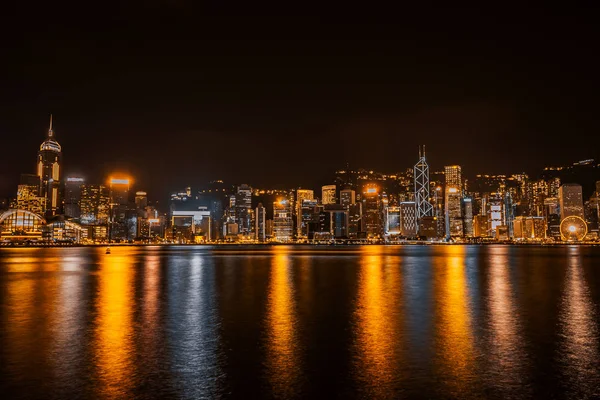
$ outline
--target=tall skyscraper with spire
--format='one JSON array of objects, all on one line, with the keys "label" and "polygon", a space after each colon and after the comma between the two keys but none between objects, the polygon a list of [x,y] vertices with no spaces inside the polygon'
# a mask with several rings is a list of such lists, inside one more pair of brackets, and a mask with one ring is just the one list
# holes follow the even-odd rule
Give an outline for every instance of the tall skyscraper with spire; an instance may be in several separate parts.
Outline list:
[{"label": "tall skyscraper with spire", "polygon": [[414,179],[415,199],[417,219],[418,224],[422,218],[434,215],[433,214],[433,207],[430,202],[429,179],[429,167],[426,161],[425,154],[425,146],[419,148],[419,160],[414,167]]},{"label": "tall skyscraper with spire", "polygon": [[60,196],[61,178],[61,167],[62,152],[61,147],[54,137],[52,114],[50,116],[50,124],[46,140],[41,144],[37,159],[37,175],[40,179],[41,184],[40,191],[40,196],[44,198],[45,207],[45,214],[47,218],[59,214],[61,202]]}]

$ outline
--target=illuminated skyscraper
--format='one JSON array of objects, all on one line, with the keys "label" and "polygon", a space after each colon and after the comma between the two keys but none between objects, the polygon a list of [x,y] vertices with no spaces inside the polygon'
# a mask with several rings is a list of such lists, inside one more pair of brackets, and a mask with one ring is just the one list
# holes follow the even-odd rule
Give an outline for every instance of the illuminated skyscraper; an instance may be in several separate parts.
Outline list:
[{"label": "illuminated skyscraper", "polygon": [[17,198],[12,202],[11,207],[12,208],[29,211],[39,215],[44,215],[46,203],[45,198],[39,195],[40,189],[40,179],[37,175],[31,174],[21,174],[20,182],[17,188]]},{"label": "illuminated skyscraper", "polygon": [[303,222],[302,215],[303,202],[306,200],[314,200],[314,194],[313,190],[301,189],[296,190],[296,202],[295,206],[296,224],[296,230],[298,238],[305,238],[307,234],[307,230],[302,228],[304,228]]},{"label": "illuminated skyscraper", "polygon": [[453,165],[444,167],[445,173],[445,181],[446,185],[458,187],[462,193],[462,180],[461,167],[458,165]]},{"label": "illuminated skyscraper", "polygon": [[266,242],[266,225],[265,227],[266,220],[266,210],[260,202],[255,211],[255,227],[254,231],[255,235],[255,240],[258,242]]},{"label": "illuminated skyscraper", "polygon": [[473,207],[472,200],[469,196],[462,199],[463,217],[463,232],[466,237],[474,237],[473,218]]},{"label": "illuminated skyscraper", "polygon": [[61,164],[62,152],[61,147],[55,139],[52,124],[52,114],[50,117],[50,124],[46,140],[41,144],[37,159],[37,175],[40,179],[41,183],[40,190],[40,197],[45,198],[45,212],[46,216],[53,216],[59,213],[61,202],[60,196],[61,178]]},{"label": "illuminated skyscraper", "polygon": [[238,230],[239,234],[246,235],[250,233],[252,228],[251,223],[251,219],[250,212],[251,208],[252,190],[250,186],[246,184],[242,184],[241,186],[238,186],[236,195],[235,196],[235,219],[238,224]]},{"label": "illuminated skyscraper", "polygon": [[488,225],[488,236],[494,238],[498,237],[497,230],[501,227],[505,227],[505,203],[501,194],[494,193],[486,200],[486,210]]},{"label": "illuminated skyscraper", "polygon": [[276,241],[281,242],[290,242],[293,238],[293,226],[292,211],[290,205],[290,201],[287,199],[282,199],[273,203],[273,236]]},{"label": "illuminated skyscraper", "polygon": [[324,185],[326,186],[322,186],[322,197],[321,201],[323,205],[330,204],[335,204],[336,202],[336,185]]},{"label": "illuminated skyscraper", "polygon": [[433,207],[430,202],[429,181],[429,167],[426,161],[425,154],[425,145],[423,148],[419,148],[419,160],[414,167],[414,180],[415,198],[416,210],[417,224],[422,217],[429,216],[433,216]]},{"label": "illuminated skyscraper", "polygon": [[445,193],[445,209],[446,231],[446,239],[449,240],[452,238],[459,238],[463,236],[462,200],[461,190],[459,186],[455,186],[447,185]]},{"label": "illuminated skyscraper", "polygon": [[416,207],[414,202],[402,202],[399,204],[400,214],[400,231],[401,235],[407,238],[412,238],[416,237],[417,233],[417,228]]},{"label": "illuminated skyscraper", "polygon": [[396,206],[389,206],[384,210],[386,211],[385,216],[384,233],[387,235],[399,235],[401,228],[401,214],[400,207]]},{"label": "illuminated skyscraper", "polygon": [[365,230],[368,238],[379,238],[383,232],[381,202],[379,188],[375,186],[366,186],[362,196],[364,205],[363,209],[364,213]]},{"label": "illuminated skyscraper", "polygon": [[128,212],[130,183],[129,179],[111,178],[109,182],[110,184],[110,215],[109,236],[109,240],[125,240],[130,238],[130,236],[134,236],[137,225],[137,217],[134,221],[130,221],[130,216]]},{"label": "illuminated skyscraper", "polygon": [[107,238],[108,231],[107,226],[109,219],[110,202],[109,189],[103,185],[97,185],[83,184],[81,187],[81,201],[80,199],[81,215],[80,220],[82,225],[89,226],[88,238],[95,240],[103,240]]},{"label": "illuminated skyscraper", "polygon": [[577,184],[563,184],[559,189],[559,199],[561,220],[563,220],[567,217],[572,216],[576,216],[583,219],[584,217],[584,211],[582,191],[581,185]]}]

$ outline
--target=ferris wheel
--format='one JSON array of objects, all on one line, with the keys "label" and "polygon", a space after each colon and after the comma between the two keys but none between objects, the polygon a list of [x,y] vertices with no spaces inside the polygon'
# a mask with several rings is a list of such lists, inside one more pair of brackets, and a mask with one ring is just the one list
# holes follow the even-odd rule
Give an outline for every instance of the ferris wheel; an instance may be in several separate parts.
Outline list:
[{"label": "ferris wheel", "polygon": [[560,227],[560,231],[563,241],[581,241],[587,234],[587,225],[581,217],[577,216],[569,216],[564,218],[561,222]]}]

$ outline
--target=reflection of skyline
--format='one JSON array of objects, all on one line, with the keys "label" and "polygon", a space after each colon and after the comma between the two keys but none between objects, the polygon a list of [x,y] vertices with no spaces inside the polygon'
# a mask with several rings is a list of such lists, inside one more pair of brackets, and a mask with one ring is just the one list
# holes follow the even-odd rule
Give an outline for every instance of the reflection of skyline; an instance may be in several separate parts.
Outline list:
[{"label": "reflection of skyline", "polygon": [[598,319],[597,312],[582,270],[580,249],[573,245],[569,250],[568,267],[562,303],[559,316],[561,329],[561,335],[564,345],[561,349],[560,359],[564,364],[564,373],[572,385],[571,395],[581,398],[587,398],[600,396],[600,375]]},{"label": "reflection of skyline", "polygon": [[437,257],[435,263],[435,299],[438,317],[436,333],[438,351],[437,352],[439,366],[446,377],[445,384],[454,396],[459,396],[469,389],[474,367],[474,350],[473,335],[471,329],[471,323],[465,265],[465,248],[461,246],[444,247],[443,258]]},{"label": "reflection of skyline", "polygon": [[[34,295],[36,281],[27,277],[23,277],[19,279],[12,279],[7,282],[3,302],[3,310],[4,318],[2,322],[2,335],[9,345],[2,348],[3,359],[1,364],[12,365],[14,369],[11,373],[26,377],[31,369],[31,363],[36,357],[40,357],[37,348],[36,338],[34,334],[37,323],[34,317],[36,307],[40,307]],[[12,272],[20,273],[20,270],[29,270],[34,265],[23,263],[22,257],[18,257],[19,261],[14,263],[9,260],[7,269]]]},{"label": "reflection of skyline", "polygon": [[63,274],[61,279],[57,279],[59,286],[57,293],[56,306],[53,312],[53,337],[52,350],[53,358],[56,364],[57,378],[68,385],[81,384],[79,377],[79,369],[85,366],[82,361],[85,340],[84,331],[81,324],[85,321],[85,274],[79,273],[84,260],[80,255],[76,257],[63,257],[59,267]]},{"label": "reflection of skyline", "polygon": [[356,317],[357,376],[361,378],[361,386],[366,389],[367,396],[373,396],[380,398],[394,396],[394,385],[401,380],[398,372],[400,352],[403,344],[400,339],[402,304],[398,303],[401,288],[399,263],[396,257],[386,257],[385,262],[382,253],[382,249],[378,247],[366,247],[360,256],[360,267],[357,300]]},{"label": "reflection of skyline", "polygon": [[522,383],[523,379],[523,351],[521,329],[518,310],[514,298],[510,277],[509,248],[505,247],[494,247],[490,249],[488,303],[490,318],[490,353],[492,364],[493,382],[502,393],[513,393],[515,389],[519,389],[521,394],[523,389]]},{"label": "reflection of skyline", "polygon": [[174,257],[168,265],[168,296],[169,300],[167,336],[170,370],[177,389],[191,398],[213,398],[218,389],[219,365],[219,320],[214,308],[215,296],[214,267],[206,262],[206,258],[201,254],[195,253],[189,257]]},{"label": "reflection of skyline", "polygon": [[290,396],[298,384],[300,366],[298,342],[296,306],[294,299],[294,294],[291,263],[287,248],[278,246],[274,251],[271,267],[267,311],[267,364],[268,374],[274,397],[283,398]]},{"label": "reflection of skyline", "polygon": [[[100,393],[102,397],[121,398],[130,396],[134,369],[132,334],[132,313],[135,305],[133,297],[133,291],[134,269],[132,263],[133,257],[127,248],[115,248],[110,256],[100,257],[101,263],[98,280],[99,289],[96,306],[98,314],[96,324],[96,341],[95,345],[96,363],[98,369],[100,385]],[[100,254],[102,249],[97,249]]]},{"label": "reflection of skyline", "polygon": [[110,397],[153,396],[212,398],[234,396],[283,398],[324,393],[331,397],[356,394],[365,398],[434,397],[487,397],[492,398],[541,397],[557,392],[559,397],[596,398],[600,387],[600,329],[595,289],[599,278],[595,273],[596,249],[574,247],[525,249],[503,246],[414,248],[367,246],[339,258],[334,250],[328,253],[278,246],[257,254],[212,257],[210,251],[121,248],[116,245],[111,255],[105,255],[103,249],[43,249],[28,253],[22,249],[0,251],[0,372],[10,398],[25,392],[36,398],[50,392],[55,397]]}]

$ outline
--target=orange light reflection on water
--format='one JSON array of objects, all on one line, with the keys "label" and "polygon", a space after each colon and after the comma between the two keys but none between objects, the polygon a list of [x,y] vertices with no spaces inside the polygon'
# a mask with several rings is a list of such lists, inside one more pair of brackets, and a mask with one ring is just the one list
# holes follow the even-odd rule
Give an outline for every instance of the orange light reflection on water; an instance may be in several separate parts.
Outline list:
[{"label": "orange light reflection on water", "polygon": [[[363,387],[369,396],[382,397],[393,396],[393,386],[400,378],[397,369],[400,363],[397,352],[401,344],[401,340],[398,336],[399,329],[399,315],[401,304],[397,304],[400,296],[396,296],[397,292],[401,287],[399,280],[400,263],[398,257],[389,257],[385,259],[382,255],[382,248],[378,246],[366,246],[361,253],[356,315],[357,327],[357,374],[363,381]],[[391,264],[388,269],[385,264]]]},{"label": "orange light reflection on water", "polygon": [[574,246],[569,249],[569,263],[566,276],[566,281],[560,313],[561,328],[563,341],[563,347],[561,357],[565,362],[565,374],[575,389],[570,395],[575,398],[597,398],[600,394],[600,382],[599,329],[596,323],[597,319],[597,312],[584,276],[580,251],[578,247]]},{"label": "orange light reflection on water", "polygon": [[101,385],[100,390],[101,397],[120,398],[128,397],[130,393],[134,367],[132,358],[133,352],[132,333],[133,285],[133,257],[127,248],[114,248],[111,255],[100,255],[101,265],[99,272],[99,291],[96,306],[98,314],[97,321],[95,350]]},{"label": "orange light reflection on water", "polygon": [[513,289],[509,278],[510,264],[508,257],[509,248],[504,246],[490,247],[489,288],[488,304],[490,316],[490,332],[491,336],[489,357],[492,364],[493,383],[509,397],[507,391],[518,390],[524,395],[522,383],[524,376],[522,360],[523,350],[521,343],[523,339],[520,333],[521,326],[517,307],[513,298]]},{"label": "orange light reflection on water", "polygon": [[442,257],[436,257],[435,280],[437,311],[440,322],[436,324],[437,330],[437,340],[439,364],[443,371],[443,375],[449,377],[444,382],[452,394],[459,395],[469,388],[469,380],[473,374],[474,352],[473,336],[471,326],[467,283],[465,275],[465,257],[466,249],[462,246],[448,246],[443,249],[444,253]]},{"label": "orange light reflection on water", "polygon": [[292,394],[296,386],[300,368],[297,332],[297,319],[292,278],[292,272],[290,258],[287,247],[277,246],[274,250],[273,260],[271,268],[268,299],[267,326],[267,367],[274,397],[279,398],[285,398]]}]

